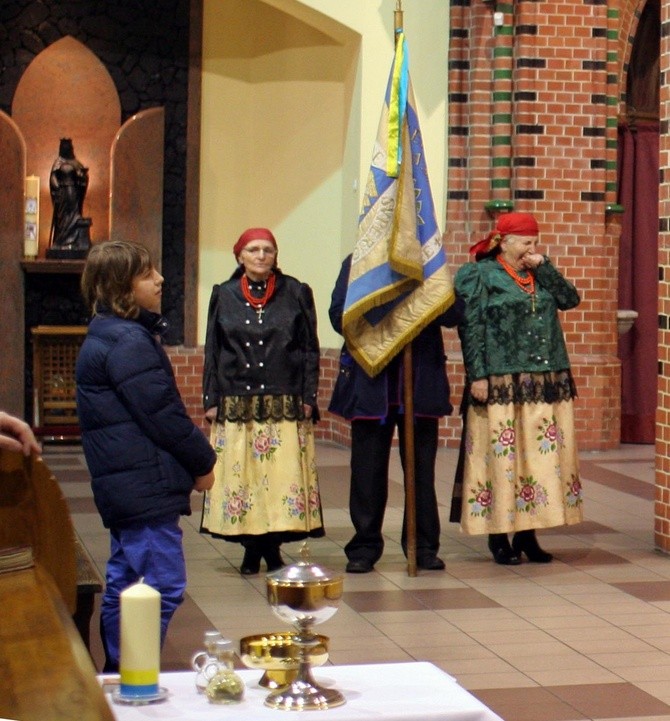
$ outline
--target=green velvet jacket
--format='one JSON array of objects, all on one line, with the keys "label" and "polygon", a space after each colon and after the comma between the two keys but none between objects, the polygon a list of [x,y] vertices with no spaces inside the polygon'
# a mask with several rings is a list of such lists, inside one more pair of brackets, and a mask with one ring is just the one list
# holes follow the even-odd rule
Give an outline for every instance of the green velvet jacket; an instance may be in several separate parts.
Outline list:
[{"label": "green velvet jacket", "polygon": [[465,319],[459,329],[467,378],[470,382],[494,375],[523,372],[543,372],[569,369],[570,365],[557,310],[566,310],[577,306],[581,299],[573,285],[567,281],[545,256],[545,261],[533,271],[536,279],[534,303],[529,294],[520,289],[494,256],[466,264],[460,268],[455,277],[456,294],[465,300]]}]

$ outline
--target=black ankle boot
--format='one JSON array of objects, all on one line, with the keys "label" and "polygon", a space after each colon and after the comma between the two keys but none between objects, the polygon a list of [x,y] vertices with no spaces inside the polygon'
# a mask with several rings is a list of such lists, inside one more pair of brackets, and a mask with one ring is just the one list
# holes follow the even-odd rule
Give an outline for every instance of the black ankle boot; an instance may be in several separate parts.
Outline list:
[{"label": "black ankle boot", "polygon": [[240,568],[240,573],[243,575],[254,575],[258,573],[260,569],[261,555],[256,549],[245,548],[244,556]]},{"label": "black ankle boot", "polygon": [[553,557],[551,553],[545,551],[540,547],[536,537],[534,529],[531,529],[515,533],[512,542],[512,547],[514,551],[519,557],[524,552],[530,562],[539,563],[548,563],[552,561]]},{"label": "black ankle boot", "polygon": [[489,534],[488,539],[488,546],[493,556],[494,561],[501,565],[519,565],[521,561],[520,557],[515,552],[510,544],[507,534],[501,533],[496,534]]},{"label": "black ankle boot", "polygon": [[285,564],[280,552],[279,546],[272,546],[265,549],[262,554],[267,564],[267,570],[269,573],[281,569]]}]

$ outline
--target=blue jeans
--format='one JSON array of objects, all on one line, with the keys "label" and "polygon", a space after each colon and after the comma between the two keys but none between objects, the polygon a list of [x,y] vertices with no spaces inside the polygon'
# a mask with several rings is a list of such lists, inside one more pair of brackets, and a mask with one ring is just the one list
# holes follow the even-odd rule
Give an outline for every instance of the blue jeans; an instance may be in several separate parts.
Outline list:
[{"label": "blue jeans", "polygon": [[162,520],[120,529],[111,529],[111,552],[106,571],[106,586],[102,599],[100,624],[102,639],[106,658],[104,672],[118,672],[120,649],[120,592],[143,577],[145,583],[161,593],[161,646],[164,641],[169,621],[178,607],[183,601],[186,584],[186,572],[182,541],[182,531],[179,525],[179,516],[169,520]]}]

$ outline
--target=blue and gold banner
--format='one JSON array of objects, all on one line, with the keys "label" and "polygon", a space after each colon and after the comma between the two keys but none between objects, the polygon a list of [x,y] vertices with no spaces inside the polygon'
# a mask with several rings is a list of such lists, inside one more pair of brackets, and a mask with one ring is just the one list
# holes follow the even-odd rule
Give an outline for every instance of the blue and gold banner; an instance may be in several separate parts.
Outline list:
[{"label": "blue and gold banner", "polygon": [[397,35],[395,56],[391,70],[360,216],[358,238],[353,254],[343,318],[343,332],[349,351],[371,377],[377,374],[434,319],[448,309],[454,300],[453,284],[436,219],[414,97],[408,69],[406,41],[400,30]]}]

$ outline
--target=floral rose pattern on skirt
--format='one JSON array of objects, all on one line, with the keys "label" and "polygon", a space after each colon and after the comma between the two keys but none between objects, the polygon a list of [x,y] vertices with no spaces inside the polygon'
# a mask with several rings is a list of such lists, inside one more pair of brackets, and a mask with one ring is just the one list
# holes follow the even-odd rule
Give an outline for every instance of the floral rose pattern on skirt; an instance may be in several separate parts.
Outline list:
[{"label": "floral rose pattern on skirt", "polygon": [[577,451],[573,438],[573,405],[571,400],[562,400],[556,403],[494,403],[487,406],[470,406],[466,420],[465,459],[463,492],[464,497],[461,526],[466,534],[506,533],[529,528],[545,528],[581,522],[583,499]]},{"label": "floral rose pattern on skirt", "polygon": [[250,441],[253,457],[260,461],[264,461],[272,459],[275,452],[281,445],[281,440],[275,423],[268,423],[255,430]]},{"label": "floral rose pattern on skirt", "polygon": [[512,462],[516,452],[515,446],[516,434],[514,426],[514,418],[509,418],[503,425],[502,421],[499,425],[499,431],[493,433],[493,438],[491,442],[493,447],[493,452],[496,457],[506,457]]},{"label": "floral rose pattern on skirt", "polygon": [[261,534],[273,531],[309,531],[322,526],[318,478],[314,449],[313,425],[311,421],[270,420],[263,422],[255,421],[214,423],[211,432],[211,442],[217,453],[217,462],[214,469],[215,481],[213,488],[205,494],[202,528],[217,535],[234,537],[243,534]]},{"label": "floral rose pattern on skirt", "polygon": [[538,483],[532,476],[519,479],[518,493],[517,497],[516,506],[517,512],[522,513],[528,513],[535,516],[537,508],[547,505],[548,501],[546,488]]},{"label": "floral rose pattern on skirt", "polygon": [[253,505],[249,491],[241,485],[234,489],[230,487],[224,488],[222,513],[224,518],[228,519],[232,525],[242,521],[248,512],[252,509]]},{"label": "floral rose pattern on skirt", "polygon": [[282,501],[290,516],[297,516],[300,520],[304,520],[309,513],[314,519],[318,518],[320,513],[320,501],[318,489],[314,487],[309,487],[307,497],[298,486],[294,484],[290,489],[289,493],[285,495]]},{"label": "floral rose pattern on skirt", "polygon": [[566,502],[568,506],[575,507],[581,505],[583,501],[582,487],[580,479],[573,475],[573,480],[566,495]]},{"label": "floral rose pattern on skirt", "polygon": [[541,425],[538,428],[539,434],[536,439],[540,444],[539,449],[540,453],[548,453],[556,451],[557,447],[562,447],[564,444],[563,434],[561,430],[557,425],[555,416],[552,415],[551,421],[543,417]]},{"label": "floral rose pattern on skirt", "polygon": [[469,512],[473,515],[484,517],[491,514],[491,508],[493,496],[491,481],[487,481],[483,484],[479,483],[476,488],[471,489],[471,493],[468,498],[468,503],[471,504]]}]

